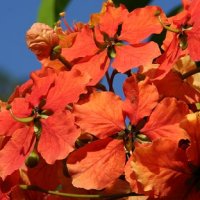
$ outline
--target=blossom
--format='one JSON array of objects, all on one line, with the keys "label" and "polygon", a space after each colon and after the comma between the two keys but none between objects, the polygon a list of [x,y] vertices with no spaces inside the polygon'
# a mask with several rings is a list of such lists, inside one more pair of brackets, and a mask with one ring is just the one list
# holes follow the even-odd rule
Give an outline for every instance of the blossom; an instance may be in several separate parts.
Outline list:
[{"label": "blossom", "polygon": [[[111,92],[94,92],[84,101],[74,105],[73,115],[75,116],[75,122],[82,130],[84,132],[94,135],[97,141],[92,141],[84,146],[79,148],[70,154],[67,160],[67,166],[70,174],[73,180],[72,182],[74,186],[89,189],[102,189],[116,180],[123,172],[125,168],[125,154],[124,147],[130,154],[134,149],[134,142],[135,138],[146,137],[147,141],[155,140],[159,138],[169,138],[173,137],[177,142],[180,138],[185,138],[185,131],[178,125],[188,112],[187,106],[184,102],[178,101],[174,98],[166,98],[159,102],[159,96],[156,87],[150,82],[147,79],[143,81],[137,82],[136,77],[134,76],[127,78],[124,84],[124,91],[126,98],[124,102],[116,95]],[[129,127],[126,127],[125,122],[126,115],[130,121]],[[116,162],[115,159],[120,160],[120,162]],[[128,161],[126,165],[130,165]],[[163,116],[163,111],[166,114]],[[85,182],[87,179],[87,185]]]},{"label": "blossom", "polygon": [[187,115],[187,118],[181,122],[181,127],[186,131],[188,135],[186,138],[182,138],[179,142],[173,140],[173,138],[167,140],[159,139],[152,142],[154,143],[138,145],[133,153],[131,164],[131,167],[127,171],[127,176],[132,187],[133,191],[146,194],[152,197],[158,198],[173,199],[199,199],[200,195],[199,188],[199,177],[198,173],[200,164],[199,149],[199,131],[198,133],[200,122],[199,113],[194,113]]},{"label": "blossom", "polygon": [[165,52],[157,59],[157,63],[161,64],[160,65],[155,76],[155,79],[162,79],[170,70],[179,58],[185,55],[189,54],[193,61],[199,61],[200,59],[199,44],[199,30],[200,26],[199,13],[198,9],[200,5],[198,0],[193,0],[195,1],[188,2],[184,2],[185,7],[184,11],[171,18],[172,24],[168,27],[171,32],[168,33],[164,42]]},{"label": "blossom", "polygon": [[82,31],[78,33],[75,41],[71,48],[62,48],[62,56],[69,59],[71,61],[79,60],[73,66],[73,68],[86,71],[91,75],[92,79],[90,84],[95,85],[103,76],[108,69],[111,60],[114,59],[112,66],[119,72],[123,73],[134,67],[144,64],[151,63],[153,59],[160,55],[160,51],[157,45],[153,42],[142,43],[147,37],[154,33],[159,33],[162,31],[162,27],[155,16],[155,12],[158,11],[162,12],[160,8],[155,6],[148,6],[144,8],[139,8],[129,13],[125,7],[121,5],[120,7],[116,8],[111,4],[107,4],[105,9],[98,17],[98,21],[93,28],[82,29]]},{"label": "blossom", "polygon": [[[15,97],[13,101],[10,104],[10,109],[0,112],[0,131],[1,135],[5,136],[6,143],[0,152],[0,157],[1,161],[0,166],[0,175],[4,180],[7,175],[9,175],[21,166],[29,155],[34,149],[40,153],[47,163],[52,164],[57,160],[63,159],[73,150],[75,141],[79,135],[79,131],[74,124],[74,119],[70,112],[65,107],[70,103],[75,102],[79,99],[79,95],[85,92],[86,86],[90,78],[86,75],[81,74],[78,70],[74,70],[69,72],[61,72],[58,74],[52,73],[47,76],[39,77],[33,73],[32,76],[33,84],[30,91],[26,93],[24,97]],[[77,84],[73,84],[75,81]]]}]

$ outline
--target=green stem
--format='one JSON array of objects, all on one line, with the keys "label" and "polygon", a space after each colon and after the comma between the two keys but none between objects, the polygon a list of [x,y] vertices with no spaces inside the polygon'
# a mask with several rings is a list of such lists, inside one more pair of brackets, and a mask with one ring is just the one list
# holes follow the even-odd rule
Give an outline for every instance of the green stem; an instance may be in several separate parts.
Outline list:
[{"label": "green stem", "polygon": [[160,16],[159,14],[158,19],[160,23],[163,27],[164,28],[169,31],[172,32],[176,33],[180,33],[180,30],[179,29],[175,29],[168,26],[163,23]]},{"label": "green stem", "polygon": [[183,80],[197,73],[200,73],[200,67],[198,67],[194,69],[189,71],[182,75],[182,78]]},{"label": "green stem", "polygon": [[64,64],[67,69],[67,70],[71,70],[72,67],[71,63],[66,60],[63,56],[59,55],[58,58],[58,60]]},{"label": "green stem", "polygon": [[28,123],[34,120],[34,116],[28,117],[23,118],[17,117],[13,114],[12,110],[10,107],[9,111],[14,120],[18,122],[24,123]]},{"label": "green stem", "polygon": [[36,191],[52,195],[62,196],[63,197],[80,198],[113,198],[111,199],[115,198],[119,198],[131,196],[142,196],[135,193],[131,193],[117,194],[108,195],[98,194],[88,195],[90,194],[79,194],[65,193],[56,191],[48,190],[43,189],[37,186],[31,185],[19,185],[20,188],[24,190],[27,190]]}]

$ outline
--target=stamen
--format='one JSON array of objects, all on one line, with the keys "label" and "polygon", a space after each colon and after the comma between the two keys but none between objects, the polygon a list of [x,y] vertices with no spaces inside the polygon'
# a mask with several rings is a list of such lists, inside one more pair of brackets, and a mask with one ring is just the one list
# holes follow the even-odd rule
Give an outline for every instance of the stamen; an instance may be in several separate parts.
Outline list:
[{"label": "stamen", "polygon": [[55,27],[57,28],[61,26],[61,20],[58,20],[56,23]]},{"label": "stamen", "polygon": [[64,12],[62,12],[59,14],[61,18],[62,23],[63,22],[67,29],[69,33],[73,33],[74,31],[73,30],[68,23],[65,18],[66,13]]},{"label": "stamen", "polygon": [[65,12],[61,12],[60,14],[59,12],[59,16],[63,18],[65,17]]},{"label": "stamen", "polygon": [[14,115],[11,108],[10,110],[9,108],[9,111],[14,120],[15,120],[22,123],[28,123],[34,120],[34,116],[30,117],[21,118]]},{"label": "stamen", "polygon": [[180,30],[179,29],[171,28],[171,27],[166,25],[163,23],[161,18],[159,14],[158,17],[158,19],[160,23],[163,27],[164,28],[169,31],[172,32],[176,33],[180,33]]}]

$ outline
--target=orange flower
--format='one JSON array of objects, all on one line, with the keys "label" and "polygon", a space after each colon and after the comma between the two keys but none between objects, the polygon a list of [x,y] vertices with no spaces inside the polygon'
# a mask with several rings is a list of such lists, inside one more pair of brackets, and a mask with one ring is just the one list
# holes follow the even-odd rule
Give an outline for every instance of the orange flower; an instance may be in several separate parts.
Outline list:
[{"label": "orange flower", "polygon": [[189,135],[177,142],[171,138],[167,139],[161,138],[152,142],[148,144],[138,144],[133,154],[132,159],[131,166],[126,168],[126,176],[131,185],[133,190],[136,192],[142,193],[154,198],[175,199],[187,199],[191,200],[200,198],[200,192],[199,188],[200,184],[200,177],[199,173],[200,165],[200,144],[199,146],[200,136],[199,132],[200,128],[200,112],[187,115],[187,118],[181,122],[181,126],[187,133]]},{"label": "orange flower", "polygon": [[[200,33],[199,35],[200,24],[199,11],[200,3],[198,0],[188,1],[185,0],[183,1],[185,9],[180,13],[179,13],[171,18],[172,24],[167,29],[171,30],[167,34],[164,43],[165,52],[157,59],[157,63],[161,64],[160,65],[155,76],[155,79],[162,79],[172,68],[172,67],[180,57],[184,56],[189,54],[194,61],[199,61],[200,59],[199,42]],[[167,27],[166,25],[165,28]]]},{"label": "orange flower", "polygon": [[89,28],[84,28],[78,33],[75,41],[71,48],[62,48],[62,56],[69,60],[71,62],[77,61],[73,66],[73,68],[88,72],[92,78],[90,85],[96,85],[102,78],[109,67],[113,58],[112,66],[120,73],[124,73],[132,68],[137,67],[143,64],[148,64],[152,62],[152,60],[160,55],[160,51],[156,43],[152,42],[143,43],[144,40],[154,33],[159,33],[162,31],[162,27],[155,16],[155,12],[159,11],[163,14],[162,10],[158,7],[154,6],[148,6],[144,8],[140,8],[136,9],[130,13],[128,11],[125,7],[121,5],[117,8],[110,4],[108,4],[105,11],[98,16],[98,20],[93,29]]},{"label": "orange flower", "polygon": [[[52,164],[57,160],[64,159],[74,148],[74,143],[78,137],[80,132],[74,124],[74,119],[71,113],[64,108],[70,103],[77,102],[81,93],[86,93],[86,86],[90,79],[88,76],[76,70],[73,70],[68,72],[61,72],[58,74],[51,73],[44,77],[40,77],[36,74],[32,72],[32,85],[27,92],[25,92],[24,97],[12,97],[14,98],[10,105],[10,110],[2,110],[0,113],[0,136],[5,137],[3,141],[6,144],[0,150],[0,177],[4,180],[9,175],[22,166],[25,160],[34,149],[35,147],[48,164]],[[20,95],[20,90],[24,92],[22,88],[20,88],[19,93]]]},{"label": "orange flower", "polygon": [[[171,138],[176,142],[183,138],[186,138],[184,130],[178,126],[179,124],[188,112],[187,106],[183,101],[178,101],[174,98],[165,98],[159,102],[159,95],[156,88],[148,79],[138,82],[134,75],[125,80],[123,89],[126,98],[123,102],[118,96],[111,92],[94,92],[86,99],[74,105],[73,110],[76,124],[85,132],[92,134],[97,140],[91,142],[71,153],[68,158],[67,163],[67,167],[69,172],[72,177],[72,182],[74,186],[86,189],[97,189],[99,190],[105,188],[118,178],[130,164],[129,160],[125,166],[125,151],[131,154],[133,153],[135,140],[146,137],[146,141],[155,140],[159,138],[164,138],[165,141]],[[126,129],[125,117],[129,117],[130,123]]]}]

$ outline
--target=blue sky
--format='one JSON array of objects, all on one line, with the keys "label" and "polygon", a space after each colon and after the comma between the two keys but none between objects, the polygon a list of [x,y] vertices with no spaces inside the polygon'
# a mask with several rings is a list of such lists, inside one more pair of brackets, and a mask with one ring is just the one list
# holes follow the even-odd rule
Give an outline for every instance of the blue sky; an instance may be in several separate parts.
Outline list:
[{"label": "blue sky", "polygon": [[[35,56],[27,49],[25,41],[25,33],[35,21],[36,23],[38,7],[39,9],[40,0],[26,0],[14,1],[9,0],[1,2],[0,11],[0,25],[1,29],[0,36],[0,70],[7,73],[12,77],[18,79],[28,79],[30,72],[39,68],[40,65]],[[72,0],[70,4],[67,9],[67,20],[71,25],[73,21],[82,21],[87,22],[91,13],[100,11],[102,0]],[[166,12],[176,5],[180,4],[181,0],[154,0],[151,4],[161,6]]]}]

